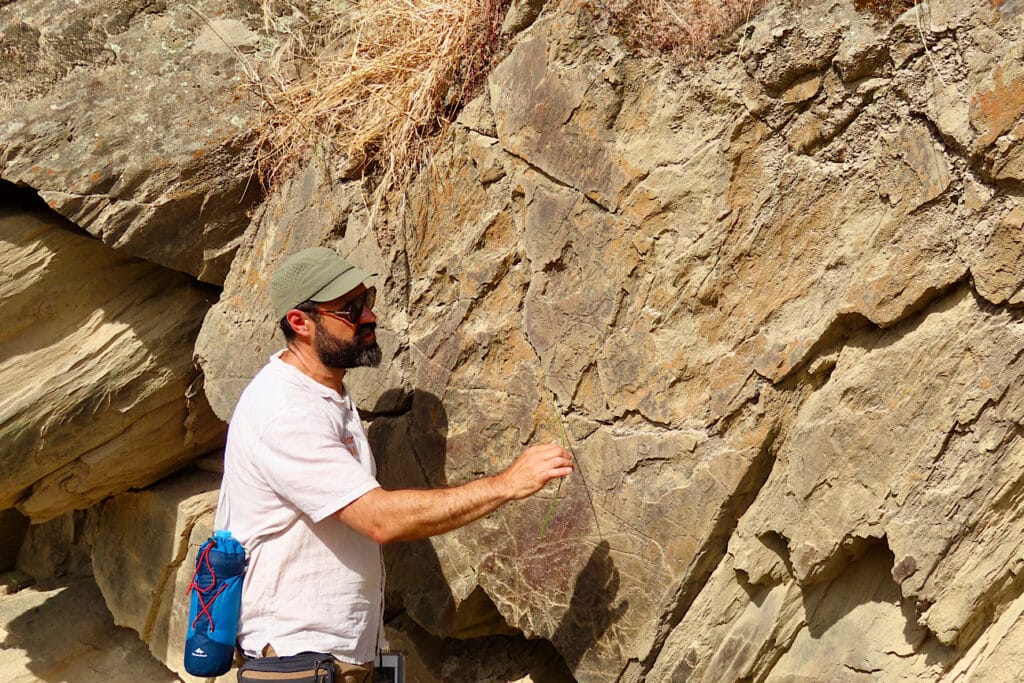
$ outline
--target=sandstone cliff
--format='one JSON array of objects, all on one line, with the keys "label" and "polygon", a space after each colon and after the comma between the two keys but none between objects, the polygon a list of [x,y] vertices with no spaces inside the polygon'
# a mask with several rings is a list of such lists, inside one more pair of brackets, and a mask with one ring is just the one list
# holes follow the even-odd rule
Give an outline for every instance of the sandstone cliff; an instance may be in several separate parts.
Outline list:
[{"label": "sandstone cliff", "polygon": [[[1024,441],[1024,317],[1022,2],[921,2],[890,19],[853,0],[770,2],[728,38],[722,55],[681,67],[634,53],[604,27],[595,2],[518,3],[507,52],[411,187],[370,220],[364,184],[338,176],[342,160],[316,155],[263,199],[248,182],[248,150],[260,103],[242,91],[238,60],[260,64],[276,35],[254,2],[85,2],[73,12],[44,16],[43,3],[19,0],[0,5],[0,94],[8,104],[0,128],[0,179],[31,190],[96,241],[36,209],[1,220],[5,328],[3,457],[10,473],[1,497],[37,523],[70,509],[89,508],[88,558],[115,622],[138,631],[157,658],[179,671],[183,577],[208,526],[216,475],[188,473],[136,492],[218,444],[237,395],[279,344],[265,294],[268,275],[283,257],[313,243],[335,246],[378,275],[382,367],[351,375],[387,486],[445,485],[499,470],[529,441],[559,438],[563,421],[579,461],[544,535],[540,530],[553,490],[449,535],[390,549],[388,611],[393,639],[411,651],[416,680],[743,681],[838,680],[1014,681],[1024,667]],[[58,50],[59,36],[76,36],[78,53]],[[146,548],[124,567],[116,548]],[[23,547],[41,542],[35,525]]]}]

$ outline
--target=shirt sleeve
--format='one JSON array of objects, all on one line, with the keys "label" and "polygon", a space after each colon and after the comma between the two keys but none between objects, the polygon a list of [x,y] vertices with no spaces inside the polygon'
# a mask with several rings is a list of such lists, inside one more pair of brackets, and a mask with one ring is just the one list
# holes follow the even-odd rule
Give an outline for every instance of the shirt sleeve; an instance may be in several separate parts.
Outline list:
[{"label": "shirt sleeve", "polygon": [[267,483],[276,494],[293,505],[316,522],[321,521],[368,492],[380,486],[367,467],[359,461],[358,454],[343,443],[352,441],[348,432],[339,434],[339,427],[323,413],[315,410],[303,410],[280,415],[264,428],[260,436],[258,465]]}]

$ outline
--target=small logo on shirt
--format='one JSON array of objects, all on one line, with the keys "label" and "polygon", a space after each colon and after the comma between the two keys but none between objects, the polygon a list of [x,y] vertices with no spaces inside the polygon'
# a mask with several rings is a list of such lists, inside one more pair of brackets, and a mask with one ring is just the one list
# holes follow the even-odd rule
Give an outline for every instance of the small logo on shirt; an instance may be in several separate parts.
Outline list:
[{"label": "small logo on shirt", "polygon": [[192,651],[191,655],[195,657],[202,658],[207,658],[207,653],[200,647]]}]

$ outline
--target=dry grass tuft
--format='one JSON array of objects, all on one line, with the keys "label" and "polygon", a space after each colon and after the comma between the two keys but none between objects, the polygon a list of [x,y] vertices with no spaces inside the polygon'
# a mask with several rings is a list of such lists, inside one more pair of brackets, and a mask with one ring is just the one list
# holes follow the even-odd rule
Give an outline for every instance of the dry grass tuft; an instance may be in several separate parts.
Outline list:
[{"label": "dry grass tuft", "polygon": [[403,187],[417,170],[435,137],[478,89],[500,47],[500,26],[510,0],[368,0],[307,17],[290,29],[257,81],[268,110],[259,143],[258,170],[265,186],[281,178],[319,146],[347,157],[345,175],[352,177],[379,172],[378,194],[394,187]]},{"label": "dry grass tuft", "polygon": [[746,21],[764,4],[766,0],[593,0],[591,5],[612,30],[623,38],[630,48],[642,54],[659,54],[684,61],[707,57],[720,48],[721,40]]},{"label": "dry grass tuft", "polygon": [[908,9],[912,8],[915,4],[915,0],[854,0],[853,4],[856,9],[861,12],[867,12],[890,20],[894,19]]}]

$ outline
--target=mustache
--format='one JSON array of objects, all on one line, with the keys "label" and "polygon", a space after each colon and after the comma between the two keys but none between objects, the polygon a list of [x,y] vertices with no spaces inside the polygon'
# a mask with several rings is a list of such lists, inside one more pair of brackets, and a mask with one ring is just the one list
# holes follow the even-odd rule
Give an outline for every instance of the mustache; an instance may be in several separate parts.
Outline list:
[{"label": "mustache", "polygon": [[357,335],[367,331],[376,331],[376,322],[371,322],[369,323],[361,324],[357,326],[355,331]]}]

